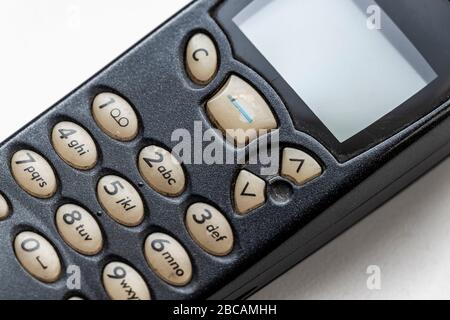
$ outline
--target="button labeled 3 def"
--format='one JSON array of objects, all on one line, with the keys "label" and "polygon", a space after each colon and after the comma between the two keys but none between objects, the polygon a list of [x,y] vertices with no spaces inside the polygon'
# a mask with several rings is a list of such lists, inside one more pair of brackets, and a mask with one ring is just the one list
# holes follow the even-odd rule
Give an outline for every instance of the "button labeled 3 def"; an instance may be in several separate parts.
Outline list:
[{"label": "button labeled 3 def", "polygon": [[56,224],[58,231],[65,242],[69,244],[73,249],[82,254],[89,255],[89,256],[97,254],[103,248],[103,240],[102,233],[98,224],[91,214],[84,209],[76,205],[70,204],[62,205],[57,211],[56,216]]},{"label": "button labeled 3 def", "polygon": [[48,283],[52,283],[57,281],[61,272],[61,265],[60,260],[53,246],[44,238],[36,233],[26,231],[28,232],[23,232],[16,236],[14,243],[14,247],[17,258],[23,267],[32,275],[39,280]]},{"label": "button labeled 3 def", "polygon": [[52,197],[57,192],[57,180],[54,172],[52,168],[45,158],[35,152],[28,150],[21,150],[13,155],[11,162],[12,173],[16,181],[22,189],[33,196],[44,199]]},{"label": "button labeled 3 def", "polygon": [[218,65],[218,56],[216,48],[210,37],[202,33],[198,33],[189,40],[186,51],[186,65],[188,73],[193,81],[199,84],[206,84],[212,80],[217,71]]},{"label": "button labeled 3 def", "polygon": [[141,275],[131,267],[121,262],[112,262],[106,266],[103,272],[103,284],[108,295],[113,300],[151,300],[150,292],[147,285]]},{"label": "button labeled 3 def", "polygon": [[121,141],[131,141],[137,136],[139,127],[138,118],[132,106],[123,98],[116,94],[106,92],[98,95],[95,98],[92,105],[92,112],[95,120],[99,127],[108,135],[112,138]]},{"label": "button labeled 3 def", "polygon": [[98,158],[96,145],[90,134],[80,126],[71,122],[61,122],[55,126],[52,132],[52,143],[57,153],[66,163],[75,168],[82,170],[89,170],[95,166]]},{"label": "button labeled 3 def", "polygon": [[187,212],[186,219],[186,226],[191,236],[198,245],[210,254],[218,256],[226,256],[232,251],[234,244],[234,238],[232,230],[226,218],[217,209],[207,204],[201,203],[197,203],[190,206]]},{"label": "button labeled 3 def", "polygon": [[189,257],[186,251],[180,243],[170,236],[162,233],[153,233],[146,239],[144,248],[145,256],[150,267],[161,279],[170,284],[176,286],[185,286],[192,280],[192,265]]},{"label": "button labeled 3 def", "polygon": [[185,173],[180,162],[168,151],[162,148],[155,146],[149,146],[142,150],[139,156],[138,164],[140,173],[149,185],[158,192],[164,195],[174,197],[178,196],[184,192],[186,183]]}]

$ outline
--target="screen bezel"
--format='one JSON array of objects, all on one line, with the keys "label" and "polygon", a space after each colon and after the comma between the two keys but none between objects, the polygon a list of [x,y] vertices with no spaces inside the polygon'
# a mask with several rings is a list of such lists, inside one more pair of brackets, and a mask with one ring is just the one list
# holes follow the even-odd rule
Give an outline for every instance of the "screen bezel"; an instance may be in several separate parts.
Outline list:
[{"label": "screen bezel", "polygon": [[288,84],[245,35],[233,21],[234,17],[252,2],[258,0],[240,0],[238,1],[225,1],[218,9],[215,15],[217,20],[228,36],[236,58],[258,72],[279,94],[287,107],[297,130],[304,132],[314,137],[326,147],[336,158],[340,162],[347,161],[387,139],[431,112],[445,102],[450,96],[450,40],[447,31],[450,30],[450,3],[446,0],[436,0],[425,3],[421,0],[377,0],[377,2],[410,40],[439,76],[422,90],[389,113],[349,139],[341,143]]}]

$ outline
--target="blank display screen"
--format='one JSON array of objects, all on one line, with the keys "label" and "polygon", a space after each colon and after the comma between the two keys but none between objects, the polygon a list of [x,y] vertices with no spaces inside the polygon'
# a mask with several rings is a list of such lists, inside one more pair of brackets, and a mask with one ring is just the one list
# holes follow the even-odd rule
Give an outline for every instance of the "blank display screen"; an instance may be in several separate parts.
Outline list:
[{"label": "blank display screen", "polygon": [[254,0],[232,20],[340,142],[344,142],[386,115],[416,94],[437,78],[437,74],[411,42],[384,11],[372,0]]}]

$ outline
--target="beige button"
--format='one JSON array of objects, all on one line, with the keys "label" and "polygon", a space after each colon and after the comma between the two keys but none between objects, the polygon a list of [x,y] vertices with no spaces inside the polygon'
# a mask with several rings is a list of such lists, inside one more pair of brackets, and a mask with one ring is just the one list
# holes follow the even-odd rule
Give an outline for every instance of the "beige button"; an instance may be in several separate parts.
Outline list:
[{"label": "beige button", "polygon": [[53,246],[43,237],[33,232],[21,232],[15,239],[14,243],[15,253],[22,266],[32,275],[43,282],[52,283],[57,281],[61,272],[61,265],[60,260]]},{"label": "beige button", "polygon": [[185,286],[192,280],[192,267],[190,259],[186,251],[180,243],[168,235],[160,233],[154,233],[147,238],[145,242],[145,255],[148,263],[152,270],[163,280],[175,286]]},{"label": "beige button", "polygon": [[94,141],[88,132],[77,124],[70,122],[61,122],[54,127],[52,133],[52,143],[56,152],[67,164],[78,169],[84,170],[88,170],[92,168],[96,165],[98,156],[97,153],[97,149]]},{"label": "beige button", "polygon": [[85,300],[84,298],[76,296],[72,297],[71,297],[67,300],[74,301],[81,301]]},{"label": "beige button", "polygon": [[56,193],[57,187],[57,180],[54,172],[48,161],[35,152],[28,150],[23,150],[14,154],[11,161],[11,165],[12,173],[16,181],[25,191],[34,196],[40,198],[50,198]]},{"label": "beige button", "polygon": [[226,218],[216,209],[208,204],[201,203],[197,203],[189,207],[186,217],[186,225],[189,232],[192,237],[197,244],[210,254],[218,256],[226,256],[232,251],[234,243],[234,238],[232,230]]},{"label": "beige button", "polygon": [[306,153],[300,150],[295,149],[291,148],[285,148],[283,152],[282,166],[281,171],[281,175],[295,183],[295,184],[300,186],[305,184],[320,176],[323,171],[321,166],[316,160]]},{"label": "beige button", "polygon": [[200,33],[193,36],[188,43],[186,54],[186,61],[188,74],[189,74],[193,81],[199,84],[205,84],[210,82],[216,73],[218,66],[218,56],[216,48],[211,38],[204,34]]},{"label": "beige button", "polygon": [[92,108],[94,118],[100,128],[109,136],[114,139],[122,141],[131,141],[137,136],[139,124],[137,116],[132,106],[123,98],[113,93],[101,93],[95,97]]},{"label": "beige button", "polygon": [[149,146],[142,150],[139,156],[139,169],[142,176],[151,187],[161,194],[174,197],[179,196],[185,189],[186,180],[184,171],[180,163],[171,153],[164,149],[156,146]]},{"label": "beige button", "polygon": [[144,218],[144,207],[142,199],[137,190],[126,180],[120,177],[111,175],[103,177],[99,182],[97,188],[97,194],[99,202],[108,214],[116,221],[121,224],[132,227],[140,224]]},{"label": "beige button", "polygon": [[9,205],[7,201],[3,195],[1,193],[0,195],[0,220],[2,220],[8,217],[10,213],[10,210]]},{"label": "beige button", "polygon": [[70,204],[62,205],[57,211],[56,216],[56,225],[59,233],[66,243],[79,253],[91,256],[97,254],[103,248],[103,240],[102,233],[98,224],[91,214],[84,209],[76,205]]},{"label": "beige button", "polygon": [[112,262],[106,266],[103,272],[103,283],[108,296],[113,300],[151,300],[149,289],[141,275],[131,267],[121,262]]},{"label": "beige button", "polygon": [[261,206],[266,202],[265,192],[266,188],[266,182],[262,179],[251,173],[245,170],[242,170],[239,175],[236,181],[234,193],[234,198],[236,211],[240,214],[245,214],[251,211],[256,209]]},{"label": "beige button", "polygon": [[249,84],[237,76],[233,75],[229,79],[219,92],[213,98],[207,102],[207,111],[211,119],[228,137],[233,139],[237,142],[238,146],[242,146],[256,139],[261,135],[265,134],[270,130],[277,128],[277,122],[270,108],[262,96]]}]

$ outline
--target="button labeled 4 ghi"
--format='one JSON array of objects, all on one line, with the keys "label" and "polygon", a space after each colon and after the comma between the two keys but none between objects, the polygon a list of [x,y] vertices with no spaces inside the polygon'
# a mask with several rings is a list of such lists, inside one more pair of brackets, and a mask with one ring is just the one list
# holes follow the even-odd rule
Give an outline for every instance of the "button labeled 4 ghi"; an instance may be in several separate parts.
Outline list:
[{"label": "button labeled 4 ghi", "polygon": [[290,180],[297,185],[301,186],[311,181],[320,176],[323,172],[321,165],[312,157],[308,154],[303,151],[297,149],[289,148],[284,148],[283,155],[281,173],[282,176]]},{"label": "button labeled 4 ghi", "polygon": [[263,205],[266,201],[265,193],[266,187],[266,182],[262,179],[251,173],[243,169],[240,173],[236,181],[234,193],[234,198],[235,208],[237,212],[242,215],[246,214],[253,210],[254,210]]}]

